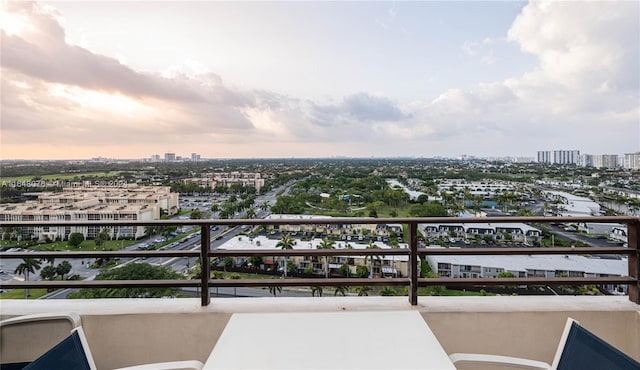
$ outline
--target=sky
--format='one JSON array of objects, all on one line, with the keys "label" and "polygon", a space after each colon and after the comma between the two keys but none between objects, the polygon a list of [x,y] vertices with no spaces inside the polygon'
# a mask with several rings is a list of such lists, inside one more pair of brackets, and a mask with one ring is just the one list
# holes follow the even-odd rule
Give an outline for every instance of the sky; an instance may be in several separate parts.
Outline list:
[{"label": "sky", "polygon": [[198,152],[203,158],[414,157],[454,157],[464,154],[481,157],[510,156],[535,157],[538,150],[578,150],[586,154],[620,154],[640,151],[640,1],[569,1],[341,2],[107,1],[35,2],[3,0],[0,15],[0,64],[1,68],[0,159],[79,159],[97,157],[133,159],[172,152],[185,157]]}]

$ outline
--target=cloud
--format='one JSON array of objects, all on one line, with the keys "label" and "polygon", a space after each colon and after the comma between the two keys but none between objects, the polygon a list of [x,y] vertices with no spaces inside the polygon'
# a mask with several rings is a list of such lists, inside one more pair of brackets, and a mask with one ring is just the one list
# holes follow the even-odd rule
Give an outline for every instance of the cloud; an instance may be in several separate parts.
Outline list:
[{"label": "cloud", "polygon": [[[31,3],[6,3],[12,15],[19,16],[25,25],[10,32],[2,30],[2,107],[1,111],[3,158],[14,158],[28,148],[46,146],[64,156],[66,149],[81,145],[89,152],[98,148],[153,148],[212,148],[220,156],[339,155],[437,155],[493,153],[531,155],[537,150],[566,147],[570,141],[579,143],[583,152],[598,147],[597,152],[635,150],[640,146],[640,91],[638,2],[532,2],[523,8],[505,37],[464,42],[462,51],[487,63],[500,64],[491,49],[508,41],[537,58],[538,64],[531,70],[504,80],[447,89],[434,98],[400,102],[390,97],[363,91],[321,102],[277,93],[266,89],[244,90],[225,84],[222,77],[193,59],[162,72],[138,71],[109,56],[101,55],[66,41],[61,15],[54,10]],[[392,8],[388,14],[392,20],[395,14]]]},{"label": "cloud", "polygon": [[[640,145],[639,95],[640,91],[638,53],[640,38],[637,2],[536,2],[528,3],[514,21],[508,33],[508,40],[517,44],[524,51],[537,57],[539,62],[536,67],[520,76],[488,84],[478,84],[466,90],[450,89],[417,110],[416,117],[421,123],[413,133],[429,138],[442,139],[466,143],[465,137],[474,136],[478,142],[506,149],[505,145],[517,150],[517,145],[525,144],[531,154],[535,150],[549,148],[551,142],[556,148],[567,147],[569,140],[579,143],[583,151],[590,152],[596,148],[616,153],[622,148],[635,151]],[[501,40],[485,40],[481,42],[465,42],[462,47],[466,54],[473,56],[483,55],[483,45],[491,45]]]},{"label": "cloud", "polygon": [[[42,142],[57,140],[63,145],[89,140],[96,144],[114,142],[125,143],[146,140],[155,137],[164,140],[180,141],[198,135],[224,136],[228,130],[243,131],[255,129],[252,123],[242,111],[256,103],[251,92],[230,89],[223,84],[220,77],[193,64],[170,71],[164,75],[137,71],[108,56],[100,55],[78,46],[68,44],[65,40],[65,32],[60,22],[60,14],[54,9],[27,2],[8,2],[5,10],[24,26],[21,31],[9,32],[1,30],[2,66],[2,115],[3,143]],[[24,138],[15,133],[27,130],[41,130],[41,132]]]},{"label": "cloud", "polygon": [[403,112],[393,101],[385,97],[372,95],[364,92],[360,92],[344,98],[341,104],[335,105],[323,105],[310,103],[311,109],[310,113],[313,122],[321,126],[347,125],[352,124],[400,121],[408,119],[411,115]]}]

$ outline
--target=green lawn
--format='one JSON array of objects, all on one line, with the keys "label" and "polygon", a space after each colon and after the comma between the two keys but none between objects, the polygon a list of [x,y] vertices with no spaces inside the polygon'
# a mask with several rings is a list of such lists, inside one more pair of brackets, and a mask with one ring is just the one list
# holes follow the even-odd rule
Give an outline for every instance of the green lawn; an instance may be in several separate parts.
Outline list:
[{"label": "green lawn", "polygon": [[[14,289],[0,294],[0,299],[24,299],[24,289]],[[30,296],[29,299],[35,299],[43,296],[48,293],[46,289],[30,289],[29,292]]]}]

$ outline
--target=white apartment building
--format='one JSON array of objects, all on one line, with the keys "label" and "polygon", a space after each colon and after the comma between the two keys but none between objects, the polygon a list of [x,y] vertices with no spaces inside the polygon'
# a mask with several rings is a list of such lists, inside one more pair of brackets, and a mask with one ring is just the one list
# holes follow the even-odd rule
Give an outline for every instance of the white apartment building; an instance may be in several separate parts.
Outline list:
[{"label": "white apartment building", "polygon": [[[59,221],[101,221],[134,220],[147,221],[160,219],[161,209],[177,212],[178,194],[170,193],[169,187],[99,187],[65,188],[62,193],[39,193],[37,200],[16,204],[0,204],[0,221],[32,221],[36,222]],[[85,226],[59,226],[53,227],[40,226],[36,227],[25,227],[8,230],[2,230],[2,237],[9,236],[15,236],[20,239],[57,240],[66,240],[70,234],[76,232],[82,233],[87,238],[94,238],[102,229],[106,229],[112,239],[125,238],[138,238],[143,237],[146,229],[142,226],[121,226],[117,227]]]},{"label": "white apartment building", "polygon": [[493,197],[496,193],[511,192],[515,192],[519,189],[514,184],[506,182],[496,181],[477,181],[467,182],[466,180],[456,179],[451,179],[438,183],[438,191],[448,193],[467,190],[473,195],[478,195],[486,197]]},{"label": "white apartment building", "polygon": [[631,169],[636,170],[640,169],[640,152],[636,152],[634,153],[625,153],[624,156],[624,168],[627,169]]},{"label": "white apartment building", "polygon": [[[336,256],[325,258],[321,256],[292,256],[288,259],[294,262],[300,271],[310,268],[317,274],[324,274],[325,268],[330,272],[336,272],[341,266],[346,265],[350,274],[355,275],[358,266],[365,266],[370,269],[374,277],[399,277],[408,276],[408,264],[409,256],[403,255],[384,255],[384,251],[393,248],[387,244],[380,242],[373,242],[375,246],[380,249],[380,254],[372,259],[364,256]],[[252,238],[245,236],[236,236],[223,244],[217,249],[230,250],[257,249],[270,250],[280,250],[277,244],[281,239],[273,239],[263,236]],[[317,250],[323,239],[316,238],[308,241],[295,240],[293,249],[300,250]],[[336,249],[365,249],[369,247],[368,243],[336,241],[332,246]],[[282,271],[286,262],[284,257],[263,258],[265,265],[277,264]],[[248,259],[244,257],[238,257],[234,260],[236,265],[240,265]],[[401,243],[398,248],[408,248],[407,244]]]},{"label": "white apartment building", "polygon": [[518,277],[544,277],[548,278],[565,276],[570,277],[593,277],[628,276],[628,261],[624,259],[610,259],[587,257],[575,255],[528,255],[506,256],[479,256],[428,256],[424,259],[431,267],[433,271],[437,271],[441,277],[460,278],[475,278],[484,277],[495,278],[502,272],[509,272]]},{"label": "white apartment building", "polygon": [[203,173],[200,178],[194,178],[182,180],[186,183],[196,183],[202,186],[207,186],[213,189],[218,186],[222,186],[229,187],[234,184],[239,184],[245,186],[254,187],[258,193],[264,185],[265,181],[260,173],[254,173],[233,171],[235,172],[221,173]]},{"label": "white apartment building", "polygon": [[163,210],[169,215],[173,215],[177,213],[179,209],[179,193],[172,193],[170,187],[166,186],[140,186],[136,184],[116,184],[119,186],[103,186],[99,183],[93,186],[89,185],[85,186],[64,188],[62,193],[43,193],[38,196],[38,202],[47,203],[69,203],[84,198],[99,198],[103,204],[131,205],[135,204],[146,205],[156,205]]},{"label": "white apartment building", "polygon": [[557,164],[578,164],[580,161],[580,154],[579,150],[556,150],[552,151],[537,151],[537,159],[538,163]]},{"label": "white apartment building", "polygon": [[478,236],[482,237],[489,236],[493,238],[509,235],[513,241],[520,242],[531,242],[538,239],[542,234],[540,230],[523,223],[452,223],[448,224],[419,224],[418,228],[425,237],[449,237],[453,235],[457,237],[474,238]]}]

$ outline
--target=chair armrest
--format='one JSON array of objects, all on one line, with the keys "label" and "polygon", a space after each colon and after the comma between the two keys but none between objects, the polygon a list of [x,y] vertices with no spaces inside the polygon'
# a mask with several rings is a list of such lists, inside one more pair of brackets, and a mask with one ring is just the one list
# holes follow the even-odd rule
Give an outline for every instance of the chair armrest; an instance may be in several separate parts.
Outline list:
[{"label": "chair armrest", "polygon": [[180,361],[157,363],[140,365],[134,366],[115,369],[116,370],[201,370],[203,366],[202,362],[195,360],[188,360],[186,361]]},{"label": "chair armrest", "polygon": [[73,328],[81,327],[81,318],[77,313],[73,312],[66,313],[56,313],[48,314],[50,313],[37,314],[18,316],[7,319],[0,321],[0,327],[12,325],[17,324],[33,322],[42,321],[65,320],[69,321]]},{"label": "chair armrest", "polygon": [[516,368],[539,370],[550,370],[551,366],[544,362],[527,359],[506,356],[482,354],[460,353],[454,353],[449,356],[451,360],[454,364],[458,362],[469,362],[489,364],[503,366],[507,365]]}]

